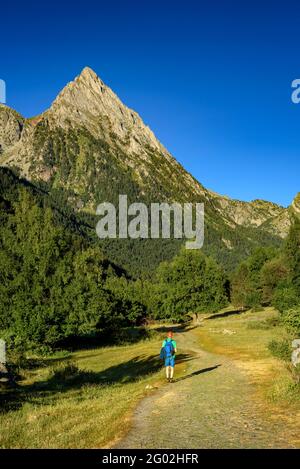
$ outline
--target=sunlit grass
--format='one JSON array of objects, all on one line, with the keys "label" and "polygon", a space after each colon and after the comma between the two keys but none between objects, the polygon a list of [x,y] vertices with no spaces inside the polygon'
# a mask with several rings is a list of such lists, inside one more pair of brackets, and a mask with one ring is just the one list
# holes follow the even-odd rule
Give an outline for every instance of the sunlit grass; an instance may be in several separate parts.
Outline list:
[{"label": "sunlit grass", "polygon": [[159,333],[155,339],[147,340],[133,345],[81,351],[71,354],[71,358],[80,370],[79,382],[66,379],[56,382],[53,378],[55,367],[68,362],[70,357],[58,361],[46,360],[46,366],[26,372],[26,378],[19,389],[1,401],[0,428],[0,448],[96,448],[105,446],[109,441],[119,437],[128,429],[130,413],[140,398],[151,391],[151,387],[162,385],[163,375],[160,362],[157,357],[160,349],[161,338]]},{"label": "sunlit grass", "polygon": [[268,347],[271,340],[281,340],[287,337],[285,329],[275,322],[278,315],[277,311],[270,307],[257,312],[249,311],[241,313],[226,315],[232,308],[223,311],[224,317],[220,315],[206,319],[196,331],[201,346],[210,352],[224,355],[233,359],[235,364],[247,374],[252,383],[256,385],[258,392],[270,401],[278,402],[278,404],[294,406],[298,409],[300,400],[299,387],[295,386],[291,375],[286,364],[282,361],[273,357]]}]

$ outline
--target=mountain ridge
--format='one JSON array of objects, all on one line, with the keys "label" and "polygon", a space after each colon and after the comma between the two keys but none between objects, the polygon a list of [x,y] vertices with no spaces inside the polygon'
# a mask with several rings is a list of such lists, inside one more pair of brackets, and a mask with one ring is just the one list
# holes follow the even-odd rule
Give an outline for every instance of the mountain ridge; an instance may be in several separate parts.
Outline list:
[{"label": "mountain ridge", "polygon": [[[62,89],[48,109],[38,116],[27,119],[5,105],[0,106],[0,165],[17,169],[22,176],[33,182],[40,181],[46,184],[52,190],[64,190],[68,195],[68,202],[78,210],[94,214],[97,205],[104,200],[116,202],[118,193],[128,193],[129,200],[190,202],[205,202],[206,218],[208,230],[217,232],[218,243],[222,244],[222,248],[231,251],[238,242],[237,230],[246,245],[249,237],[249,246],[256,237],[282,239],[287,235],[290,224],[289,210],[274,203],[257,199],[251,202],[244,202],[220,195],[207,189],[182,167],[155,136],[151,130],[137,113],[123,104],[116,94],[102,81],[92,69],[85,67],[79,75]],[[260,233],[254,233],[258,229]]]}]

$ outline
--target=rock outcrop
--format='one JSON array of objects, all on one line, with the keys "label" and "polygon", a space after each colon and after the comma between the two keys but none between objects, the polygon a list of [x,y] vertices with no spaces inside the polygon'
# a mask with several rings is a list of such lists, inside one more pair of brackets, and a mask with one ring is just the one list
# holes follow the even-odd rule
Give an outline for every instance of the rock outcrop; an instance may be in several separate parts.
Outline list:
[{"label": "rock outcrop", "polygon": [[15,111],[4,105],[0,104],[0,154],[3,153],[16,144],[20,140],[24,124],[24,118]]}]

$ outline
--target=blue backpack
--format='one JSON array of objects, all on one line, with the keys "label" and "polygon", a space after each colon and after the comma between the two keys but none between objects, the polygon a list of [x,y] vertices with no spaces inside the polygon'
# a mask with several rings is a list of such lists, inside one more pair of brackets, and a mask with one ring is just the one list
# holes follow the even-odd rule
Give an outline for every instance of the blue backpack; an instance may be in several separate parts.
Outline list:
[{"label": "blue backpack", "polygon": [[165,345],[162,348],[160,354],[160,358],[164,360],[165,358],[169,358],[173,356],[175,351],[174,348],[174,346],[172,340],[170,341],[166,341]]}]

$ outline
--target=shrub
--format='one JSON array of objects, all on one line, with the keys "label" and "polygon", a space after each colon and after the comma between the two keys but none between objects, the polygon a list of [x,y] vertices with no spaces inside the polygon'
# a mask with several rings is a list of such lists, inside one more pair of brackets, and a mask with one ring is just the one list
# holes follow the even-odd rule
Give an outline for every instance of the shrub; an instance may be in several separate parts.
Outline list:
[{"label": "shrub", "polygon": [[126,328],[120,328],[113,331],[111,333],[108,337],[110,342],[115,344],[122,345],[133,343],[146,339],[150,337],[150,331],[144,327],[128,327]]},{"label": "shrub", "polygon": [[290,361],[291,359],[292,350],[290,340],[289,342],[286,338],[285,340],[273,340],[268,344],[268,348],[272,355],[282,360],[286,361]]},{"label": "shrub", "polygon": [[49,376],[51,380],[59,383],[68,380],[72,379],[80,374],[80,371],[76,363],[75,363],[71,361],[68,361],[64,363],[60,363],[52,367],[50,371],[50,376]]},{"label": "shrub", "polygon": [[255,329],[266,330],[271,329],[279,325],[279,318],[275,317],[272,317],[265,320],[257,321],[258,320],[253,320],[248,323],[247,326],[248,329]]},{"label": "shrub", "polygon": [[299,335],[300,333],[300,305],[297,306],[284,312],[282,316],[282,322],[288,331],[292,333],[293,334]]},{"label": "shrub", "polygon": [[247,325],[247,329],[264,330],[266,330],[270,328],[266,321],[258,321],[254,320],[256,321],[250,321]]},{"label": "shrub", "polygon": [[270,390],[268,394],[271,400],[277,402],[281,402],[293,404],[300,400],[300,388],[299,383],[294,378],[293,382],[288,376],[281,376],[275,380],[273,385]]},{"label": "shrub", "polygon": [[279,325],[280,323],[280,318],[276,316],[277,317],[271,317],[267,319],[266,320],[265,322],[271,327],[275,327]]},{"label": "shrub", "polygon": [[299,297],[296,288],[292,285],[283,285],[279,287],[275,290],[275,291],[272,303],[273,306],[281,312],[285,311],[292,308],[299,303]]},{"label": "shrub", "polygon": [[255,312],[259,311],[262,309],[261,306],[261,296],[260,292],[256,291],[251,291],[246,297],[246,304]]}]

